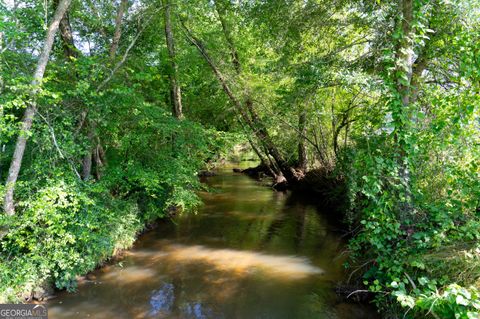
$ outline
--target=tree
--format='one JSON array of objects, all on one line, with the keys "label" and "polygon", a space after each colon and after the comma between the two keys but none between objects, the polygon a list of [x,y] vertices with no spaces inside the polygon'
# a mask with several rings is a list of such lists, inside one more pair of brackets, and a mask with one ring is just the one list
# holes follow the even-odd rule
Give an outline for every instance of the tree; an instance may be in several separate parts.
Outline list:
[{"label": "tree", "polygon": [[115,58],[119,44],[122,32],[122,20],[125,12],[128,6],[128,0],[121,0],[120,4],[118,7],[117,14],[115,20],[115,29],[110,48],[109,53],[110,60],[113,61]]},{"label": "tree", "polygon": [[178,66],[176,60],[175,44],[174,35],[172,28],[171,17],[172,3],[168,0],[163,0],[164,9],[164,13],[165,35],[167,45],[169,60],[169,72],[168,72],[171,89],[171,95],[172,113],[176,118],[181,119],[183,118],[182,104],[181,91],[181,87],[179,81],[178,70]]},{"label": "tree", "polygon": [[33,101],[28,104],[23,117],[21,127],[21,131],[17,139],[14,152],[6,181],[6,185],[7,189],[5,194],[4,203],[4,210],[7,215],[12,215],[15,213],[14,206],[14,189],[20,170],[27,141],[36,111],[35,98],[41,84],[53,44],[55,36],[58,30],[60,22],[69,7],[71,0],[60,0],[57,7],[52,21],[47,31],[44,44],[40,54],[35,72],[31,84],[32,88],[30,93],[30,97]]}]

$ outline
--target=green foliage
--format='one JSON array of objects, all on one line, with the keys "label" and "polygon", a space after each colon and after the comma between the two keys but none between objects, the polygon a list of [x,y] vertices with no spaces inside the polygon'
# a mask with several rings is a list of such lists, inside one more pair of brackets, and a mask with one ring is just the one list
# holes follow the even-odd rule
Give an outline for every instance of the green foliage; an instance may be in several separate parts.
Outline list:
[{"label": "green foliage", "polygon": [[[409,82],[407,65],[398,65],[399,59],[388,42],[382,59],[386,66],[383,76],[384,94],[381,102],[388,107],[384,112],[384,120],[379,122],[366,119],[367,123],[355,141],[354,147],[344,150],[344,162],[340,168],[349,186],[351,210],[350,219],[360,229],[351,242],[352,260],[364,269],[363,281],[369,290],[376,293],[375,303],[386,312],[400,305],[405,318],[479,318],[479,239],[476,227],[479,221],[479,146],[478,99],[478,84],[472,84],[469,90],[455,84],[447,88],[434,82],[419,84],[420,95],[414,103],[405,104],[403,90],[399,83],[413,91],[413,84]],[[445,24],[449,25],[448,32],[454,32],[456,40],[469,38],[474,27],[480,21],[474,20],[459,26],[454,18],[462,9],[450,2],[449,11],[438,10],[420,1],[415,1],[413,38],[410,50],[437,64],[434,72],[438,72],[448,64],[462,65],[462,60],[471,56],[477,45],[469,40],[457,42],[459,55],[453,56],[450,52],[454,47],[446,46],[446,38],[452,35],[445,30]],[[472,70],[456,73],[444,81],[452,83],[466,83],[471,81]],[[396,46],[409,40],[398,25],[391,35]],[[404,170],[410,171],[406,179]]]},{"label": "green foliage", "polygon": [[[34,97],[29,85],[46,26],[53,13],[53,2],[23,0],[17,8],[0,2],[0,150],[0,196],[5,190],[4,185],[24,109],[35,101],[37,112],[16,186],[17,213],[13,218],[1,217],[1,228],[9,231],[0,241],[0,300],[13,300],[39,283],[53,280],[58,287],[74,289],[74,277],[90,270],[118,250],[129,246],[143,225],[174,212],[189,212],[200,204],[196,191],[201,188],[196,173],[223,158],[240,158],[232,146],[251,140],[266,158],[272,153],[255,133],[258,126],[264,127],[288,165],[297,165],[301,143],[308,153],[308,167],[330,173],[346,183],[349,208],[347,218],[353,229],[350,264],[361,266],[362,282],[375,294],[378,307],[387,312],[404,313],[406,317],[477,318],[480,271],[480,186],[479,149],[480,9],[476,0],[412,0],[412,16],[404,17],[403,1],[322,1],[278,0],[222,2],[225,6],[219,13],[213,1],[190,0],[174,4],[172,20],[185,119],[180,121],[171,116],[170,68],[161,9],[156,1],[142,1],[124,15],[118,53],[112,60],[109,53],[118,1],[75,1],[68,14],[78,51],[77,57],[65,57],[63,40],[57,38],[42,86]],[[190,28],[212,58],[238,102],[252,101],[248,114],[256,123],[250,128],[229,100],[203,56],[187,40],[179,19]],[[92,161],[91,173],[80,178],[88,160]],[[231,62],[237,53],[241,72]]]},{"label": "green foliage", "polygon": [[[473,319],[480,318],[480,297],[478,289],[471,287],[467,289],[455,284],[451,284],[444,289],[442,293],[440,293],[436,290],[427,290],[418,297],[415,302],[418,307],[427,313],[434,311],[436,315],[445,318],[452,317],[464,319]],[[428,280],[424,279],[421,283],[423,285],[428,285]]]},{"label": "green foliage", "polygon": [[71,181],[52,179],[46,185],[21,203],[23,213],[10,218],[2,217],[2,225],[9,231],[2,239],[0,248],[1,256],[0,276],[2,284],[0,288],[1,301],[16,301],[21,294],[29,293],[28,287],[34,288],[46,281],[53,281],[56,287],[74,290],[76,286],[76,276],[92,270],[101,262],[107,259],[117,251],[131,246],[137,233],[142,227],[138,214],[138,209],[135,203],[118,200],[92,191],[87,187]]}]

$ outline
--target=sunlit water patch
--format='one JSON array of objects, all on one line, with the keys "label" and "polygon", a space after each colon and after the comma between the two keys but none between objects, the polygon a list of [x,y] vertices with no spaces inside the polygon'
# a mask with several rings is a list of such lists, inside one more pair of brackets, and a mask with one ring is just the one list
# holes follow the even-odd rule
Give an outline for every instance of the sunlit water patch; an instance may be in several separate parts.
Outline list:
[{"label": "sunlit water patch", "polygon": [[196,262],[198,261],[207,263],[221,270],[239,273],[245,273],[255,270],[262,270],[266,272],[266,275],[277,275],[293,279],[296,278],[303,278],[310,275],[317,275],[323,273],[320,268],[312,265],[307,258],[294,256],[279,256],[249,251],[241,251],[229,249],[213,249],[198,245],[193,246],[177,245],[170,245],[164,248],[170,253],[164,257],[172,259],[177,262]]}]

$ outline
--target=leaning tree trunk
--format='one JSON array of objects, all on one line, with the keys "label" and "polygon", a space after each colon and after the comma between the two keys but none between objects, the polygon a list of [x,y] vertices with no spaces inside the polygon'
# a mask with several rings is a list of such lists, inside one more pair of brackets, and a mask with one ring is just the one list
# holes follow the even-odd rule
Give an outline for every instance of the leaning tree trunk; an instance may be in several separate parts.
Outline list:
[{"label": "leaning tree trunk", "polygon": [[162,0],[165,7],[164,13],[165,31],[166,40],[169,58],[169,62],[170,66],[169,75],[171,96],[172,110],[173,115],[178,119],[182,119],[183,117],[181,94],[181,89],[179,84],[178,73],[178,66],[176,62],[176,57],[174,36],[172,28],[171,19],[171,9],[172,5],[170,0]]},{"label": "leaning tree trunk", "polygon": [[232,36],[227,20],[225,16],[227,12],[227,7],[226,9],[227,4],[222,0],[215,0],[214,2],[222,27],[223,32],[231,53],[232,63],[238,75],[241,73],[241,66],[238,53],[234,44],[233,36]]},{"label": "leaning tree trunk", "polygon": [[[14,152],[6,181],[6,191],[4,201],[4,210],[7,215],[12,215],[15,213],[14,208],[14,188],[20,171],[27,140],[33,121],[36,110],[35,102],[33,101],[26,108],[21,124],[21,131],[17,139]],[[52,21],[47,31],[44,45],[40,54],[36,69],[31,84],[33,88],[30,94],[34,100],[38,90],[38,86],[41,84],[53,44],[55,36],[58,30],[60,21],[69,7],[71,0],[60,0],[57,7]]]},{"label": "leaning tree trunk", "polygon": [[272,155],[280,170],[288,182],[294,183],[302,177],[293,168],[289,166],[287,162],[283,157],[271,138],[263,123],[259,118],[248,99],[244,106],[237,98],[231,89],[224,75],[218,68],[210,56],[201,42],[197,38],[193,36],[190,30],[184,25],[183,26],[189,41],[195,46],[206,61],[221,84],[223,89],[239,113],[243,121],[252,129],[258,140],[262,142],[268,154]]},{"label": "leaning tree trunk", "polygon": [[[254,107],[252,97],[247,92],[247,95],[244,103],[246,111],[248,112],[246,116],[249,117],[249,121],[247,122],[258,138],[261,143],[263,143],[268,155],[271,155],[282,173],[288,182],[296,182],[303,176],[303,172],[297,172],[289,165],[280,152],[269,135],[266,127]],[[215,7],[221,23],[224,36],[229,47],[233,65],[239,78],[242,74],[242,69],[241,65],[232,34],[231,29],[226,18],[228,2],[224,0],[214,0]]]}]

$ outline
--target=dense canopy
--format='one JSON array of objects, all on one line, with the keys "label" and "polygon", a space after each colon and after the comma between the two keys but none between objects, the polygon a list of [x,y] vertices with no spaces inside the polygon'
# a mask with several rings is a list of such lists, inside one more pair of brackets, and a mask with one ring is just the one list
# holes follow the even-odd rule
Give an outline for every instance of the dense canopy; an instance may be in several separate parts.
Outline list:
[{"label": "dense canopy", "polygon": [[144,225],[173,213],[190,213],[201,203],[195,192],[202,187],[196,174],[225,160],[239,160],[232,150],[239,145],[256,158],[277,189],[308,187],[322,189],[315,194],[340,207],[337,218],[349,225],[349,270],[362,290],[373,291],[375,304],[384,313],[392,316],[446,318],[480,318],[480,4],[478,0],[354,0],[187,0],[183,1],[163,0],[0,0],[0,201],[4,209],[0,216],[0,302],[18,301],[40,282],[53,282],[58,288],[75,289],[75,277],[85,273],[120,249],[129,247]]}]

